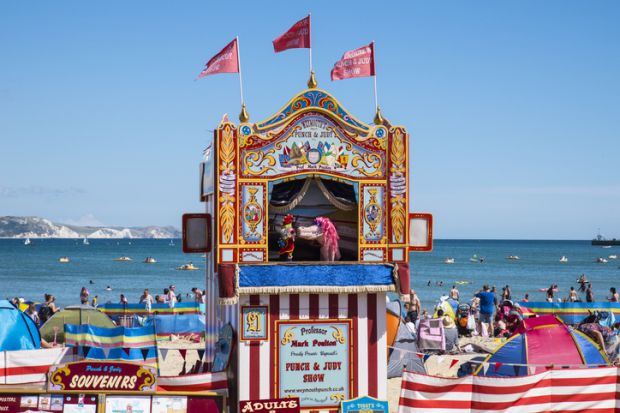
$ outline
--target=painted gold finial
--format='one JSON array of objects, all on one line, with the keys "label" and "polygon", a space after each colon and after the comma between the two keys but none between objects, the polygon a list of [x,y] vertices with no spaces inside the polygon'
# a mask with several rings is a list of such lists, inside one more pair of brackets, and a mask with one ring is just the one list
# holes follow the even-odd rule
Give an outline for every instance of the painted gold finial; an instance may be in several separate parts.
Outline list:
[{"label": "painted gold finial", "polygon": [[318,84],[315,77],[314,71],[311,71],[310,76],[310,77],[307,84],[308,88],[313,89],[317,87],[318,85]]},{"label": "painted gold finial", "polygon": [[239,115],[239,119],[241,123],[245,123],[249,121],[250,117],[246,109],[246,105],[244,103],[242,106],[242,109]]},{"label": "painted gold finial", "polygon": [[374,123],[377,125],[382,125],[384,121],[383,117],[382,117],[380,108],[378,106],[376,112],[374,119]]}]

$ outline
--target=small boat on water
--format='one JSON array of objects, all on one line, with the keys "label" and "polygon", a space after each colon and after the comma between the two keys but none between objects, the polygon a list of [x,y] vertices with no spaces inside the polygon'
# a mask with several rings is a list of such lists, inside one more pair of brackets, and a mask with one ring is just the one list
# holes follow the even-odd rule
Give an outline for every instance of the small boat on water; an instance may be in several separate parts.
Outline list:
[{"label": "small boat on water", "polygon": [[608,263],[608,260],[602,257],[599,257],[593,261],[596,263]]},{"label": "small boat on water", "polygon": [[468,260],[471,262],[477,262],[482,263],[486,260],[485,259],[484,257],[479,257],[475,254]]},{"label": "small boat on water", "polygon": [[68,263],[70,262],[70,258],[66,256],[59,258],[59,262],[62,263]]},{"label": "small boat on water", "polygon": [[191,262],[187,264],[184,264],[176,268],[178,270],[190,271],[191,270],[196,270],[200,269],[192,264]]},{"label": "small boat on water", "polygon": [[172,241],[171,239],[168,245],[171,246],[175,246],[173,239]]},{"label": "small boat on water", "polygon": [[559,260],[560,263],[566,263],[568,262],[568,258],[566,256],[562,256]]},{"label": "small boat on water", "polygon": [[455,263],[455,259],[450,257],[449,257],[444,260],[445,265],[446,264],[453,264]]},{"label": "small boat on water", "polygon": [[86,238],[84,238],[83,241],[83,245],[90,245],[89,240]]},{"label": "small boat on water", "polygon": [[142,262],[147,263],[155,263],[157,262],[155,258],[153,257],[146,257],[144,261]]},{"label": "small boat on water", "polygon": [[616,260],[618,258],[617,255],[613,254],[614,255],[609,255],[608,258],[610,260]]},{"label": "small boat on water", "polygon": [[126,256],[122,256],[113,260],[116,261],[132,261],[132,259],[130,257]]},{"label": "small boat on water", "polygon": [[30,238],[26,238],[24,242],[24,245],[29,246],[27,245],[31,245],[31,241]]},{"label": "small boat on water", "polygon": [[506,259],[511,260],[520,260],[520,257],[515,255],[511,255],[507,257],[506,258]]}]

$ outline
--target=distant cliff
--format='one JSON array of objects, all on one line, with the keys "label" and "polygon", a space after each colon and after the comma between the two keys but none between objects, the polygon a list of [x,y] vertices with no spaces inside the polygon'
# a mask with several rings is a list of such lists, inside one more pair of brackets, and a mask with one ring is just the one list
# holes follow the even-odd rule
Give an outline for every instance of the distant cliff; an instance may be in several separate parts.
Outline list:
[{"label": "distant cliff", "polygon": [[172,226],[160,227],[156,226],[140,227],[100,227],[80,226],[57,223],[54,223],[46,219],[38,217],[23,217],[5,216],[0,218],[0,238],[181,238],[181,232]]}]

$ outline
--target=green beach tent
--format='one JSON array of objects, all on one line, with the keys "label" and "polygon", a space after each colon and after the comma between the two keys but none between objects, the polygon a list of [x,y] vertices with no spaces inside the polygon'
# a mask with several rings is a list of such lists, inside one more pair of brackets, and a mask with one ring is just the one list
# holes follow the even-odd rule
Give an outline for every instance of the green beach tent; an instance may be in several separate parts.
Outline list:
[{"label": "green beach tent", "polygon": [[105,314],[99,311],[95,308],[87,305],[68,306],[56,313],[41,327],[40,331],[41,337],[50,343],[54,342],[55,337],[57,343],[64,343],[64,324],[71,324],[76,325],[87,324],[99,327],[111,328],[116,326],[110,318]]}]

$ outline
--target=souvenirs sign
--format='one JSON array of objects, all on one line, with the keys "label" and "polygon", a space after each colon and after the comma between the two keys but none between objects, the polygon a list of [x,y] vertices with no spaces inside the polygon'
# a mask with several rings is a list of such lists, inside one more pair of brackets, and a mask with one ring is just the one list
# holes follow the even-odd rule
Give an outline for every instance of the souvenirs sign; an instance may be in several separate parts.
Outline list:
[{"label": "souvenirs sign", "polygon": [[299,397],[302,408],[338,407],[340,402],[350,397],[351,385],[351,320],[299,320],[289,321],[277,321],[277,338],[276,393],[281,397]]},{"label": "souvenirs sign", "polygon": [[59,390],[68,391],[84,391],[143,392],[156,391],[156,371],[153,367],[123,362],[112,362],[82,361],[63,365],[52,366],[49,372],[48,390],[55,391]]},{"label": "souvenirs sign", "polygon": [[296,397],[289,397],[291,398],[279,399],[267,399],[259,400],[239,401],[239,413],[300,413],[300,400]]},{"label": "souvenirs sign", "polygon": [[388,402],[383,400],[379,400],[368,396],[364,396],[355,399],[342,402],[341,413],[389,413]]}]

